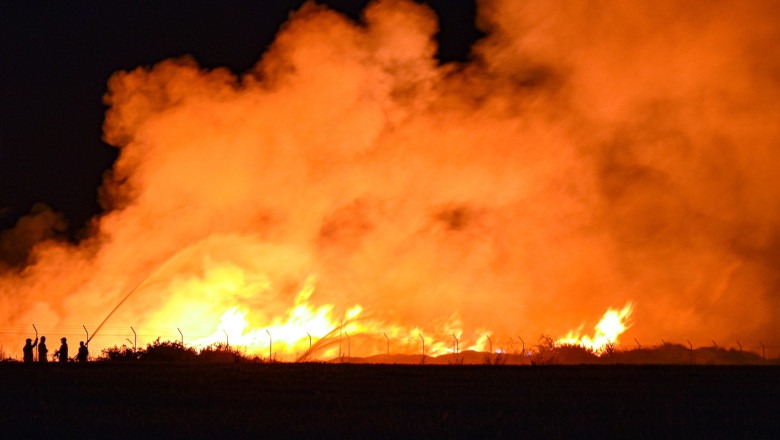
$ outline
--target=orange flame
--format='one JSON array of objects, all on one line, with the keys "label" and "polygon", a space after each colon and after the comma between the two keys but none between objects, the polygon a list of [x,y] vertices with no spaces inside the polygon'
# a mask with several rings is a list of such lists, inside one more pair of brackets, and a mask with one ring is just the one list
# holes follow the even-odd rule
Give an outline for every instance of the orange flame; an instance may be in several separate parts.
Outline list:
[{"label": "orange flame", "polygon": [[[436,355],[452,352],[448,339],[452,334],[461,335],[462,331],[450,322],[439,328],[408,327],[366,317],[362,305],[354,305],[346,309],[341,317],[334,314],[335,305],[331,304],[316,306],[310,301],[315,289],[315,277],[310,275],[295,298],[294,305],[283,314],[251,324],[249,317],[254,313],[250,308],[242,306],[232,306],[222,313],[217,312],[216,305],[209,311],[197,306],[203,331],[209,322],[216,326],[210,335],[194,340],[191,345],[198,348],[225,342],[245,353],[271,357],[276,360],[313,359],[330,359],[340,355],[356,354],[364,356],[378,353],[383,337],[393,341],[393,354],[420,352],[424,333],[428,335],[425,350],[426,355]],[[186,301],[168,305],[175,309],[185,309],[193,307]],[[479,349],[480,341],[471,348]],[[170,320],[170,313],[161,314]]]},{"label": "orange flame", "polygon": [[[105,141],[121,150],[99,193],[105,212],[90,224],[91,235],[78,243],[47,239],[57,216],[37,212],[0,238],[0,251],[18,245],[30,252],[25,267],[0,267],[0,346],[17,347],[34,322],[49,339],[81,337],[83,325],[92,330],[131,293],[94,339],[92,353],[130,338],[130,325],[139,330],[139,345],[158,336],[201,344],[225,341],[254,353],[292,359],[304,353],[315,358],[402,353],[449,354],[457,337],[463,350],[506,350],[510,336],[548,329],[563,335],[562,322],[575,322],[614,298],[609,292],[630,291],[643,306],[641,338],[745,340],[780,334],[777,295],[780,211],[777,164],[780,160],[780,92],[776,51],[779,39],[776,2],[700,2],[693,13],[680,2],[604,2],[584,8],[576,2],[489,0],[480,3],[479,22],[487,35],[473,47],[473,62],[442,64],[436,57],[437,18],[426,5],[408,0],[372,1],[359,23],[310,1],[293,15],[255,67],[239,76],[225,69],[204,70],[190,57],[112,75],[106,95]],[[602,350],[628,328],[631,305],[608,312],[591,337],[573,331],[560,341]]]},{"label": "orange flame", "polygon": [[581,336],[580,329],[569,331],[567,335],[555,341],[557,345],[573,345],[582,347],[590,350],[597,354],[603,354],[610,344],[616,344],[620,335],[626,330],[631,327],[631,323],[628,321],[633,310],[632,302],[628,302],[622,309],[618,310],[609,308],[595,327],[595,332],[592,337],[587,335]]}]

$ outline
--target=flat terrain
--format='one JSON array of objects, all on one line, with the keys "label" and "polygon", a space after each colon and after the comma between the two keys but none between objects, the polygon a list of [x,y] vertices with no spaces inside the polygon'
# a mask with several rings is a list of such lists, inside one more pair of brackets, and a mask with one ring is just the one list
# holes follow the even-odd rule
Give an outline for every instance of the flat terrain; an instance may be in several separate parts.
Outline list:
[{"label": "flat terrain", "polygon": [[117,438],[161,435],[178,438],[278,437],[326,438],[563,438],[601,437],[614,438],[780,438],[780,366],[428,366],[320,364],[165,364],[105,362],[91,364],[41,367],[10,363],[0,366],[0,438],[56,437],[65,434]]}]

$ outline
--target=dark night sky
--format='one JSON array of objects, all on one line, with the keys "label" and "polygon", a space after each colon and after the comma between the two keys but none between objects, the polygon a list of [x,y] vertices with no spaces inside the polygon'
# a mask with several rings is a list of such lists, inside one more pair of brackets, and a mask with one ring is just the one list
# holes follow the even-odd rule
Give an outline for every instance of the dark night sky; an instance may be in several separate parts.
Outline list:
[{"label": "dark night sky", "polygon": [[[88,219],[98,213],[97,192],[104,172],[110,168],[117,155],[116,149],[102,142],[101,129],[105,108],[101,101],[110,75],[119,70],[152,65],[164,59],[189,54],[205,68],[226,66],[239,75],[256,63],[290,13],[304,4],[302,0],[259,1],[160,1],[90,2],[6,1],[0,9],[0,29],[2,41],[2,120],[0,138],[0,230],[12,227],[20,216],[27,214],[34,203],[45,203],[68,218],[73,233],[82,227]],[[440,20],[439,60],[454,61],[467,59],[470,46],[480,35],[474,26],[475,1],[431,0],[425,2],[434,8]],[[330,0],[320,2],[357,19],[368,0]]]}]

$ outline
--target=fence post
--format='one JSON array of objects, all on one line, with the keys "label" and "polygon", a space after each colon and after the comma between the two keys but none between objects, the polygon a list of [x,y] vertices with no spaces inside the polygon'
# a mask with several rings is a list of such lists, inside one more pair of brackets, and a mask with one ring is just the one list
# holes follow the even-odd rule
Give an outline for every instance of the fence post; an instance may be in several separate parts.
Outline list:
[{"label": "fence post", "polygon": [[695,357],[691,341],[689,340],[685,340],[688,342],[689,348],[690,358],[690,362],[695,364]]},{"label": "fence post", "polygon": [[[32,325],[35,331],[35,335],[36,343],[37,345],[38,337],[38,332],[36,327],[34,324]],[[37,363],[38,360],[38,349],[34,350],[34,358]]]},{"label": "fence post", "polygon": [[422,341],[422,362],[424,365],[425,359],[425,341],[421,333],[418,333],[419,336]]},{"label": "fence post", "polygon": [[269,339],[269,363],[272,363],[273,360],[272,355],[272,337],[269,330],[267,328],[266,331],[267,335],[268,333]]},{"label": "fence post", "polygon": [[517,337],[521,340],[522,347],[523,357],[525,357],[525,346],[523,338],[520,336]]},{"label": "fence post", "polygon": [[339,326],[339,345],[338,354],[339,362],[341,362],[342,356],[342,347],[343,327],[343,320],[342,320]]}]

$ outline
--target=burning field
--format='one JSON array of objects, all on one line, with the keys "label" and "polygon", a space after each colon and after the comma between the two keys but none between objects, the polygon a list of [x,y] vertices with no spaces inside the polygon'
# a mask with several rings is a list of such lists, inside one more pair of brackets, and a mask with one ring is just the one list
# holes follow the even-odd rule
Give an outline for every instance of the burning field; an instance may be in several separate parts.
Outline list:
[{"label": "burning field", "polygon": [[597,352],[617,343],[657,345],[662,341],[741,348],[777,358],[780,303],[780,65],[780,6],[772,1],[603,3],[490,0],[479,1],[478,25],[486,35],[473,46],[469,62],[440,63],[436,57],[437,16],[426,6],[405,0],[379,0],[368,5],[358,23],[313,2],[294,12],[257,64],[247,72],[202,68],[189,56],[114,74],[107,85],[104,140],[120,150],[99,191],[103,211],[78,241],[58,239],[64,218],[42,205],[0,235],[0,344],[8,355],[20,357],[22,339],[33,336],[32,324],[51,340],[89,338],[92,354],[117,344],[145,344],[159,337],[201,347],[221,341],[278,360],[329,360],[345,353],[363,358],[385,353],[443,355],[459,351],[508,352],[546,335],[562,344],[580,345]]}]

